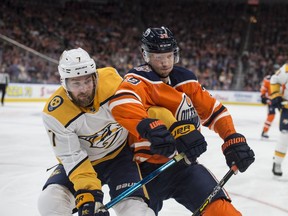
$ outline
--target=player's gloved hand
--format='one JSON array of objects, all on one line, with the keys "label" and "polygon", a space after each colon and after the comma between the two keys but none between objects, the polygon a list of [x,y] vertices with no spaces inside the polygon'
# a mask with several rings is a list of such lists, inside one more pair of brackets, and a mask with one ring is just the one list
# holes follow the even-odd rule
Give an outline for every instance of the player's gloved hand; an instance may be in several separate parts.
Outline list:
[{"label": "player's gloved hand", "polygon": [[145,118],[137,125],[137,130],[141,137],[147,139],[151,142],[151,143],[150,149],[153,154],[165,155],[163,156],[169,157],[174,154],[176,150],[175,145],[175,140],[162,121],[157,119]]},{"label": "player's gloved hand", "polygon": [[76,201],[76,206],[78,209],[78,215],[81,216],[110,216],[109,212],[105,209],[103,207],[103,203],[102,205],[103,199],[103,192],[100,190],[79,190],[75,193]]},{"label": "player's gloved hand", "polygon": [[186,120],[182,120],[184,121],[180,121],[173,123],[169,129],[174,137],[176,141],[176,148],[179,153],[185,153],[186,156],[185,161],[187,164],[191,164],[191,162],[195,162],[198,157],[207,150],[207,144],[203,135],[196,129],[194,123],[193,125],[192,121]]},{"label": "player's gloved hand", "polygon": [[265,105],[267,104],[267,100],[268,100],[266,96],[265,98],[265,95],[261,95],[261,103]]},{"label": "player's gloved hand", "polygon": [[246,142],[246,138],[241,134],[238,133],[234,133],[226,138],[224,143],[222,146],[222,150],[225,156],[227,165],[230,167],[234,164],[237,166],[240,172],[244,172],[255,160],[255,155],[252,149],[250,148]]},{"label": "player's gloved hand", "polygon": [[275,93],[272,93],[270,97],[271,99],[271,105],[279,109],[279,110],[282,109],[283,105],[281,104],[283,100],[282,96],[283,95],[278,92],[273,92]]}]

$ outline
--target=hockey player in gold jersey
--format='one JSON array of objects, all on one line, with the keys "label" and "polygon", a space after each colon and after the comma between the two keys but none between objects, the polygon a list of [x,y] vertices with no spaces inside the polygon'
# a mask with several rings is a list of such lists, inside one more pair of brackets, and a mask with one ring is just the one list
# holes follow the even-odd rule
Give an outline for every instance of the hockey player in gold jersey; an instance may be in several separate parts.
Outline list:
[{"label": "hockey player in gold jersey", "polygon": [[280,69],[276,71],[276,73],[271,76],[270,83],[270,87],[271,95],[270,97],[271,101],[271,105],[279,109],[280,111],[280,122],[279,126],[280,132],[277,143],[275,149],[273,160],[273,164],[272,171],[275,176],[283,176],[282,167],[282,163],[286,155],[288,149],[288,145],[287,141],[288,137],[288,65],[286,62]]},{"label": "hockey player in gold jersey", "polygon": [[[94,61],[85,50],[79,48],[62,52],[59,63],[58,70],[60,74],[62,86],[51,96],[43,110],[43,122],[49,137],[52,149],[60,163],[47,181],[39,198],[38,207],[42,216],[65,216],[72,215],[72,210],[77,206],[79,216],[109,216],[109,212],[103,208],[103,193],[101,189],[103,184],[108,184],[111,198],[114,198],[135,183],[141,180],[137,164],[133,160],[133,156],[127,144],[128,131],[115,121],[110,112],[107,101],[111,97],[122,80],[116,69],[109,67],[96,69],[96,65]],[[135,212],[142,216],[155,216],[154,212],[147,206],[148,196],[144,187],[134,193],[114,206],[114,210],[118,216],[134,216]]]}]

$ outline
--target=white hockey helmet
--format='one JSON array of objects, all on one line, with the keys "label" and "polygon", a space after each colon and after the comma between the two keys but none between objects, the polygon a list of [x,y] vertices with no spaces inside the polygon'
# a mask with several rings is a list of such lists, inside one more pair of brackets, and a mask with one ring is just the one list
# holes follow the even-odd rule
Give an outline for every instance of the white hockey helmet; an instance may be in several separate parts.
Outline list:
[{"label": "white hockey helmet", "polygon": [[95,61],[91,58],[87,52],[81,48],[76,48],[78,49],[65,50],[60,57],[58,68],[58,69],[61,79],[62,84],[65,89],[67,89],[65,79],[70,78],[96,73],[96,65]]}]

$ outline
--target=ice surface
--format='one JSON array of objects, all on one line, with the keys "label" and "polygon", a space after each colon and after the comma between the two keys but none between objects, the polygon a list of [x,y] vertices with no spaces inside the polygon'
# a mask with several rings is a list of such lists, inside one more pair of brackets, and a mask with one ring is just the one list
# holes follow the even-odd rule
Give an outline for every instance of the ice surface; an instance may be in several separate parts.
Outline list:
[{"label": "ice surface", "polygon": [[[40,114],[44,103],[6,103],[4,107],[0,107],[0,215],[27,216],[39,216],[37,208],[37,199],[44,183],[52,171],[45,172],[47,168],[51,167],[57,163],[49,144],[48,137],[44,129]],[[283,168],[284,175],[280,178],[274,178],[271,171],[274,147],[279,133],[278,129],[279,117],[278,112],[269,133],[270,137],[267,141],[261,140],[260,136],[267,111],[265,106],[226,105],[232,115],[238,132],[245,135],[250,146],[254,149],[256,156],[256,162],[244,173],[239,173],[231,178],[225,186],[231,197],[235,206],[241,211],[244,216],[254,216],[273,215],[281,216],[288,215],[288,169],[287,160],[284,161]],[[200,161],[214,173],[218,179],[221,179],[228,170],[225,160],[220,148],[222,141],[215,133],[205,128],[201,131],[205,134],[209,146],[207,152],[200,157]],[[191,213],[173,200],[164,201],[164,206],[159,216],[191,216]],[[105,203],[109,201],[109,197],[105,195]],[[111,216],[115,216],[115,213],[111,209]],[[105,186],[104,191],[109,190]]]}]

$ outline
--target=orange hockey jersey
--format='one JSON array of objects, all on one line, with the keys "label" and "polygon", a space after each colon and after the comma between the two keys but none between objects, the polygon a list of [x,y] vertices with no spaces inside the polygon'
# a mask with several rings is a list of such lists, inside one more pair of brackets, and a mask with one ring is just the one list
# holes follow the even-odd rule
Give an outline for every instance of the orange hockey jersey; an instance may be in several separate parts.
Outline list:
[{"label": "orange hockey jersey", "polygon": [[271,94],[270,87],[270,83],[271,75],[266,75],[268,76],[265,76],[263,80],[261,85],[260,92],[261,96],[263,96],[269,99],[269,98]]},{"label": "orange hockey jersey", "polygon": [[202,125],[208,127],[218,133],[223,140],[235,131],[232,119],[226,108],[218,101],[210,95],[210,93],[199,84],[196,77],[193,72],[178,66],[174,66],[172,71],[169,76],[169,84],[163,83],[157,74],[152,70],[150,66],[146,64],[135,68],[129,71],[124,78],[117,91],[114,98],[110,102],[109,107],[115,119],[139,140],[132,144],[135,150],[135,159],[139,162],[148,161],[152,163],[162,163],[167,161],[167,158],[164,159],[158,155],[153,155],[149,150],[150,142],[141,138],[136,129],[139,122],[144,118],[148,118],[147,111],[149,107],[154,106],[164,107],[171,111],[177,120],[182,120],[189,119],[193,116],[198,113]]}]

